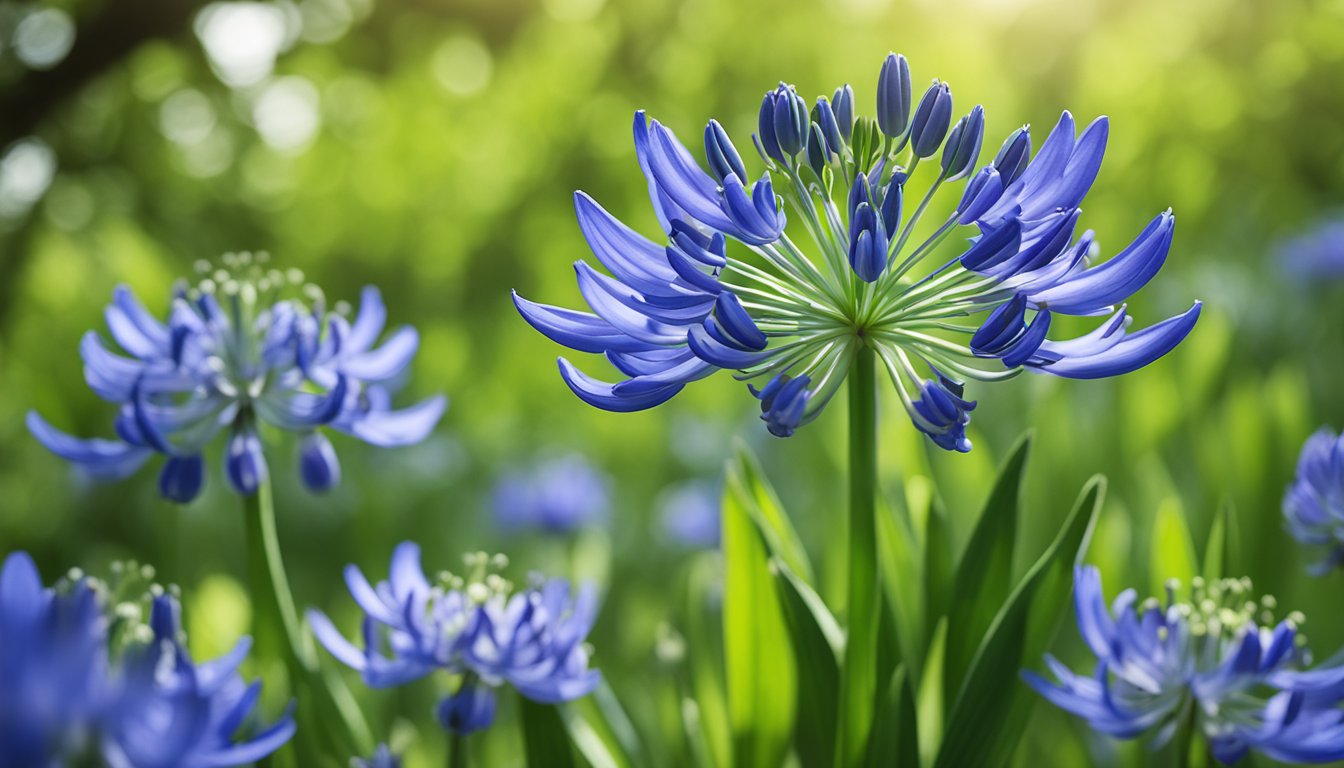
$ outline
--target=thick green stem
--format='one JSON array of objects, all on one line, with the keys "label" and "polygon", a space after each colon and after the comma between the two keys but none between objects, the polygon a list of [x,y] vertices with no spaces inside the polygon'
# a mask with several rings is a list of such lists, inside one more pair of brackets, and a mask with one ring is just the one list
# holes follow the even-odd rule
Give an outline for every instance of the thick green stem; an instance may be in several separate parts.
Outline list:
[{"label": "thick green stem", "polygon": [[466,735],[454,732],[449,737],[448,768],[467,768],[469,760],[466,745]]},{"label": "thick green stem", "polygon": [[842,767],[861,765],[865,760],[872,720],[876,689],[876,646],[880,604],[877,586],[877,556],[875,522],[875,502],[877,487],[877,464],[876,363],[874,349],[864,345],[856,354],[849,377],[849,458],[850,490],[848,585],[848,629],[841,685],[837,765]]},{"label": "thick green stem", "polygon": [[275,521],[275,512],[269,482],[263,481],[254,495],[244,498],[249,585],[253,607],[253,624],[258,658],[269,660],[282,660],[287,674],[291,694],[298,699],[299,743],[325,752],[364,754],[372,750],[372,736],[353,698],[339,676],[319,665],[315,649],[303,634],[284,566]]}]

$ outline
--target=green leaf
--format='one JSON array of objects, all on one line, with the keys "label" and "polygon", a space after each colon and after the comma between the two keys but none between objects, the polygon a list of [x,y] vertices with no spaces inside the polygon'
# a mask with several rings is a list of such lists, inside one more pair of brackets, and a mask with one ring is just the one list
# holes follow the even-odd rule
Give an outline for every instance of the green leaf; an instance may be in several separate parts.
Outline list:
[{"label": "green leaf", "polygon": [[916,712],[913,689],[904,666],[898,666],[891,676],[890,681],[880,693],[882,697],[876,710],[875,724],[870,745],[867,766],[916,766],[919,760]]},{"label": "green leaf", "polygon": [[947,637],[947,619],[941,619],[937,624],[930,642],[925,668],[916,693],[918,750],[921,766],[932,765],[944,732],[944,713],[946,690],[943,683],[944,675],[945,652]]},{"label": "green leaf", "polygon": [[783,561],[796,576],[815,589],[815,581],[811,565],[802,542],[755,458],[745,444],[739,441],[734,462],[728,468],[726,481],[729,486],[735,485],[748,512],[759,528],[771,555]]},{"label": "green leaf", "polygon": [[802,765],[825,765],[834,758],[836,747],[836,709],[838,705],[840,684],[840,661],[843,657],[844,634],[818,595],[780,560],[775,558],[771,563],[778,587],[784,614],[797,661],[797,707],[794,741]]},{"label": "green leaf", "polygon": [[[944,670],[946,691],[953,692],[960,689],[977,649],[1012,587],[1012,565],[1016,534],[1021,482],[1032,438],[1029,433],[1019,441],[1002,468],[958,565],[948,616],[946,653]],[[934,528],[931,516],[930,529]]]},{"label": "green leaf", "polygon": [[950,533],[947,517],[941,503],[935,498],[930,498],[927,507],[926,541],[924,549],[923,580],[925,586],[924,619],[926,626],[931,626],[934,619],[946,615],[951,599],[954,575],[954,566]]},{"label": "green leaf", "polygon": [[784,758],[790,744],[795,715],[796,669],[774,578],[770,572],[766,545],[751,512],[755,498],[745,493],[744,483],[728,481],[722,507],[723,551],[725,569],[723,607],[725,660],[729,717],[733,738],[734,768],[777,767]]},{"label": "green leaf", "polygon": [[883,500],[879,500],[876,518],[880,575],[888,609],[893,617],[896,637],[900,647],[899,657],[906,665],[908,678],[918,679],[921,673],[925,627],[923,614],[921,585],[915,575],[920,573],[920,561],[915,536],[904,519],[894,515]]},{"label": "green leaf", "polygon": [[592,694],[562,707],[560,712],[571,739],[586,761],[596,768],[631,768],[650,764],[644,757],[638,735],[616,696],[605,680]]},{"label": "green leaf", "polygon": [[1176,579],[1183,590],[1188,588],[1194,576],[1199,573],[1194,545],[1179,500],[1175,497],[1168,497],[1159,503],[1153,526],[1153,537],[1150,549],[1150,594],[1157,595],[1164,594],[1169,580]]},{"label": "green leaf", "polygon": [[1235,572],[1233,566],[1236,560],[1239,529],[1233,505],[1230,500],[1224,500],[1215,517],[1205,548],[1202,564],[1202,573],[1205,579],[1210,582],[1229,576]]},{"label": "green leaf", "polygon": [[573,768],[577,765],[569,734],[557,707],[533,702],[519,696],[519,713],[524,739],[524,751],[528,768]]},{"label": "green leaf", "polygon": [[729,726],[728,707],[721,680],[723,674],[716,653],[719,644],[717,636],[710,626],[709,595],[718,590],[722,576],[717,558],[703,556],[693,562],[688,578],[686,604],[687,660],[690,672],[690,688],[693,698],[683,703],[683,714],[691,746],[699,752],[705,752],[711,760],[701,760],[701,764],[716,768],[728,768],[731,764],[732,736]]},{"label": "green leaf", "polygon": [[939,745],[936,768],[956,768],[962,765],[999,766],[1008,764],[1026,726],[1036,695],[1017,678],[1024,664],[1038,664],[1070,606],[1073,567],[1082,558],[1101,507],[1105,484],[1104,478],[1096,477],[1089,481],[1055,539],[1025,575],[997,615],[975,657],[962,689],[958,692],[947,721],[946,733],[957,735]]}]

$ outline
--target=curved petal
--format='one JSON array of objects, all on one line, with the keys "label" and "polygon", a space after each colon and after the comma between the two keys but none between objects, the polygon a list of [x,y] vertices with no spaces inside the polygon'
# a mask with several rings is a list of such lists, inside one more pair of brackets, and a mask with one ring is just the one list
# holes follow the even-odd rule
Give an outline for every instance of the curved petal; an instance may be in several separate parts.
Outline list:
[{"label": "curved petal", "polygon": [[35,438],[53,453],[76,464],[95,479],[107,481],[122,479],[137,471],[153,453],[150,449],[136,446],[117,440],[75,438],[53,427],[35,411],[30,411],[26,418],[26,425]]},{"label": "curved petal", "polygon": [[532,302],[513,292],[512,296],[515,306],[524,319],[537,330],[555,342],[577,351],[593,353],[612,352],[644,352],[662,347],[637,339],[619,330],[605,320],[593,314]]},{"label": "curved petal", "polygon": [[350,353],[359,353],[371,348],[384,328],[386,321],[386,308],[378,288],[369,284],[362,289],[358,313],[345,340],[345,352]]},{"label": "curved petal", "polygon": [[398,410],[372,410],[362,415],[343,429],[348,433],[370,444],[382,447],[406,446],[420,442],[425,439],[437,424],[447,406],[447,399],[440,395],[429,398],[413,406]]},{"label": "curved petal", "polygon": [[1089,379],[1102,378],[1132,372],[1156,360],[1169,352],[1187,336],[1196,323],[1203,304],[1197,300],[1192,307],[1184,313],[1127,336],[1106,350],[1089,356],[1064,358],[1060,360],[1032,366],[1038,370],[1058,376],[1077,379]]},{"label": "curved petal", "polygon": [[558,363],[562,379],[578,397],[589,404],[601,409],[614,412],[630,412],[648,409],[663,403],[678,393],[683,388],[684,384],[675,384],[635,395],[620,395],[613,391],[614,385],[596,380],[584,374],[563,358],[559,358]]},{"label": "curved petal", "polygon": [[[362,381],[380,382],[394,378],[406,368],[418,349],[419,339],[417,331],[413,327],[405,326],[396,331],[393,336],[378,347],[355,355],[345,360],[341,365],[341,371]],[[354,344],[347,344],[347,350]]]},{"label": "curved petal", "polygon": [[1049,307],[1053,311],[1065,314],[1089,314],[1127,299],[1157,274],[1164,262],[1171,243],[1174,229],[1174,216],[1168,211],[1155,218],[1131,244],[1118,254],[1100,265],[1075,273],[1051,287],[1029,296],[1033,303]]}]

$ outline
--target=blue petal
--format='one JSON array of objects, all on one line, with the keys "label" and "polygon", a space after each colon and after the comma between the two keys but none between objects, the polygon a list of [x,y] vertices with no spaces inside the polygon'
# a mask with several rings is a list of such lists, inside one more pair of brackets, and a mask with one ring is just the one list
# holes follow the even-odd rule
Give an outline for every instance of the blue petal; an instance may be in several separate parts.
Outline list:
[{"label": "blue petal", "polygon": [[1120,253],[1098,266],[1078,272],[1053,286],[1030,296],[1033,303],[1047,306],[1054,311],[1066,314],[1089,314],[1124,300],[1146,284],[1161,268],[1170,246],[1174,228],[1174,217],[1168,211],[1154,219],[1135,241]]},{"label": "blue petal", "polygon": [[611,352],[639,352],[660,348],[656,345],[636,339],[622,332],[603,319],[593,314],[531,302],[513,292],[512,296],[515,306],[527,322],[544,335],[562,345],[578,351],[594,353]]},{"label": "blue petal", "polygon": [[235,430],[230,437],[225,458],[226,476],[236,492],[248,496],[255,494],[260,485],[267,477],[267,466],[261,442],[255,431],[246,428]]},{"label": "blue petal", "polygon": [[765,349],[768,343],[767,337],[759,330],[754,321],[742,306],[736,295],[727,290],[719,294],[714,306],[715,317],[733,340],[750,350],[757,351]]},{"label": "blue petal", "polygon": [[675,294],[672,284],[676,282],[677,275],[666,262],[662,248],[630,229],[583,192],[575,192],[575,208],[579,226],[592,252],[601,264],[621,281],[644,293]]},{"label": "blue petal", "polygon": [[713,337],[704,326],[697,326],[690,329],[687,338],[687,345],[698,357],[721,368],[733,370],[742,370],[771,358],[775,353],[771,351],[751,352],[727,345]]},{"label": "blue petal", "polygon": [[341,364],[342,371],[360,380],[378,382],[390,380],[400,374],[409,364],[418,349],[419,337],[415,329],[410,327],[402,327],[389,339],[377,348],[356,355],[348,359]]},{"label": "blue petal", "polygon": [[440,395],[429,398],[413,406],[397,410],[373,409],[363,414],[342,430],[368,443],[380,447],[395,447],[415,444],[425,439],[438,423],[447,406],[447,399]]},{"label": "blue petal", "polygon": [[124,478],[138,470],[152,454],[151,450],[119,441],[99,439],[83,439],[75,438],[54,428],[35,411],[29,411],[26,420],[26,425],[35,438],[49,450],[61,457],[76,464],[96,480],[116,480]]},{"label": "blue petal", "polygon": [[379,290],[374,286],[367,286],[362,289],[359,310],[345,342],[347,351],[361,352],[371,348],[384,328],[386,320],[386,309]]},{"label": "blue petal", "polygon": [[593,379],[579,371],[563,358],[559,358],[558,363],[562,379],[578,397],[594,407],[613,412],[630,412],[648,409],[661,404],[677,394],[684,385],[676,384],[636,395],[624,396],[613,392],[613,385]]},{"label": "blue petal", "polygon": [[1202,303],[1197,300],[1190,310],[1126,337],[1105,351],[1084,357],[1072,357],[1033,366],[1044,372],[1067,378],[1082,379],[1102,378],[1132,372],[1156,360],[1169,352],[1186,337],[1193,328],[1201,311]]},{"label": "blue petal", "polygon": [[161,471],[159,479],[159,492],[163,498],[182,504],[188,503],[196,498],[204,485],[204,458],[199,454],[185,456],[173,456],[168,458]]},{"label": "blue petal", "polygon": [[339,460],[329,440],[319,432],[311,432],[300,441],[300,472],[301,478],[306,487],[315,492],[324,492],[339,484],[341,475]]},{"label": "blue petal", "polygon": [[649,126],[649,139],[647,161],[652,174],[663,191],[695,220],[718,230],[729,231],[737,228],[720,208],[718,186],[695,162],[689,153],[673,134],[654,119]]},{"label": "blue petal", "polygon": [[126,286],[120,284],[114,291],[114,302],[105,309],[105,319],[113,337],[122,348],[136,357],[147,358],[162,354],[167,348],[169,341],[168,328],[145,309]]}]

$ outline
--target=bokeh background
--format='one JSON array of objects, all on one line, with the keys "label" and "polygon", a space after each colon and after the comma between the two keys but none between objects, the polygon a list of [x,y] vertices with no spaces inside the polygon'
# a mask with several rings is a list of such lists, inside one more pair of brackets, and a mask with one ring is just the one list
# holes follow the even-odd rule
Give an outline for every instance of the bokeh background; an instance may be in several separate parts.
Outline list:
[{"label": "bokeh background", "polygon": [[[313,0],[205,3],[198,0],[73,0],[0,6],[0,550],[31,549],[49,579],[75,564],[96,572],[119,558],[150,562],[186,592],[192,642],[200,654],[220,653],[247,625],[241,508],[213,465],[207,494],[186,509],[159,500],[151,471],[114,486],[88,485],[28,436],[22,418],[30,407],[77,435],[110,435],[112,412],[85,388],[76,347],[120,282],[161,310],[173,281],[226,251],[267,251],[278,266],[300,268],[333,299],[356,300],[364,283],[382,287],[392,323],[414,323],[423,340],[404,402],[439,391],[452,399],[442,427],[422,446],[383,452],[335,437],[346,475],[337,491],[314,497],[299,487],[291,443],[271,444],[282,539],[299,603],[324,606],[354,629],[339,570],[349,561],[381,572],[396,541],[422,542],[428,569],[458,567],[462,551],[506,551],[516,576],[534,568],[595,579],[606,589],[595,658],[662,762],[679,765],[676,651],[686,573],[712,567],[714,552],[680,543],[667,528],[687,481],[712,486],[739,438],[757,452],[816,558],[831,565],[827,600],[844,599],[831,550],[843,532],[843,407],[786,441],[768,437],[743,386],[724,374],[698,384],[655,412],[609,415],[577,402],[555,373],[557,347],[520,321],[508,291],[553,304],[580,305],[569,264],[588,255],[573,220],[571,192],[582,188],[637,227],[655,231],[629,137],[632,111],[645,108],[696,146],[706,118],[717,117],[747,150],[761,94],[783,78],[809,98],[849,81],[870,115],[879,62],[890,49],[908,55],[917,81],[948,79],[960,111],[982,102],[988,112],[987,151],[1016,126],[1031,122],[1038,144],[1065,106],[1083,121],[1104,113],[1113,120],[1109,155],[1083,215],[1111,254],[1167,206],[1177,211],[1176,239],[1165,272],[1130,305],[1142,324],[1206,301],[1192,337],[1168,358],[1122,380],[1078,383],[1028,375],[1005,385],[974,387],[973,453],[945,456],[916,433],[889,391],[881,433],[883,480],[893,499],[931,479],[963,544],[997,464],[1023,430],[1035,429],[1019,558],[1025,564],[1053,535],[1085,478],[1100,471],[1111,479],[1108,501],[1089,553],[1111,586],[1149,587],[1151,522],[1160,504],[1178,504],[1201,542],[1220,503],[1233,503],[1243,542],[1234,566],[1289,608],[1303,609],[1318,657],[1344,646],[1344,576],[1307,577],[1312,559],[1284,534],[1279,503],[1303,439],[1318,426],[1344,423],[1344,235],[1298,241],[1344,208],[1344,3],[1340,0],[837,0],[789,3],[766,0]],[[579,534],[559,535],[498,524],[492,511],[497,482],[548,457],[582,455],[610,481],[610,509]],[[1021,765],[1143,764],[1142,747],[1115,748],[1042,704],[1017,757]],[[444,746],[429,717],[432,685],[363,698],[377,729],[408,747],[414,765],[436,764]],[[507,724],[490,732],[481,753],[507,765],[518,749]],[[1066,658],[1078,652],[1069,629],[1058,644]]]}]

